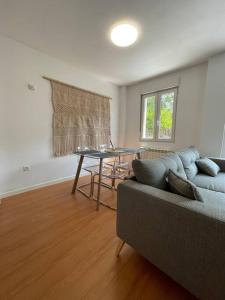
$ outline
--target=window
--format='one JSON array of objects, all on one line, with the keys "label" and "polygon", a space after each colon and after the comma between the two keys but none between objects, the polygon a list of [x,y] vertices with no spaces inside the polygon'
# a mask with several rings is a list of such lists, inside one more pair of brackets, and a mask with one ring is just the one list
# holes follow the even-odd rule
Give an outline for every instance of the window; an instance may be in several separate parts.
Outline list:
[{"label": "window", "polygon": [[167,141],[169,142],[174,141],[175,133],[175,120],[176,108],[177,88],[173,88],[165,90],[147,94],[141,96],[141,140],[162,141]]}]

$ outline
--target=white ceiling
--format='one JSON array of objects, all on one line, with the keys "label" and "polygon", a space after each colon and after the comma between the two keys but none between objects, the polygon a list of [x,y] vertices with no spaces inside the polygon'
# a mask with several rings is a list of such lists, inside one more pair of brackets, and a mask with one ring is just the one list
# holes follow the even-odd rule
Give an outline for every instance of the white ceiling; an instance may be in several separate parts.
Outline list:
[{"label": "white ceiling", "polygon": [[[5,35],[67,62],[104,78],[118,84],[126,84],[200,62],[205,61],[208,57],[225,49],[225,0],[0,0],[0,32]],[[127,48],[118,48],[111,43],[108,38],[108,30],[115,22],[128,19],[135,21],[141,26],[142,32],[141,36],[136,44]]]}]

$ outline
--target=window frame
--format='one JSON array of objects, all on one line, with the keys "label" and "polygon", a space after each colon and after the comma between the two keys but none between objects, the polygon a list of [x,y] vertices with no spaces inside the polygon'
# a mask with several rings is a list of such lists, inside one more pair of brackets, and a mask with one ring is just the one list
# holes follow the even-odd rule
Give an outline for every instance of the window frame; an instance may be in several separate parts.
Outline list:
[{"label": "window frame", "polygon": [[[144,142],[148,141],[155,142],[163,142],[174,143],[175,141],[176,120],[177,107],[178,91],[178,86],[168,88],[148,93],[142,94],[141,95],[141,99],[140,120],[140,141],[144,141]],[[174,92],[173,112],[172,121],[172,135],[170,139],[161,139],[159,138],[160,118],[160,103],[161,95],[170,92]],[[153,138],[147,138],[143,137],[144,129],[144,123],[145,117],[144,119],[145,111],[145,98],[150,97],[155,95],[155,111],[154,130],[154,134]]]}]

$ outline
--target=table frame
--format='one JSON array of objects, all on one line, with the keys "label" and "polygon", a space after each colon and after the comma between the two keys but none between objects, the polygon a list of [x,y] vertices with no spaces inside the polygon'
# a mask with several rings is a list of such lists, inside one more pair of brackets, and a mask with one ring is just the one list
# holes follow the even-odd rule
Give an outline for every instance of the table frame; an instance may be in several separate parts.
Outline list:
[{"label": "table frame", "polygon": [[109,208],[113,209],[112,207],[108,205],[101,201],[100,200],[101,189],[102,183],[102,174],[103,160],[106,158],[119,157],[127,155],[136,155],[137,159],[138,159],[142,158],[140,156],[141,152],[145,151],[144,149],[140,148],[134,149],[124,148],[120,148],[122,152],[111,152],[102,157],[100,152],[96,150],[97,151],[87,151],[75,152],[73,153],[80,156],[80,157],[78,166],[77,171],[75,176],[72,190],[72,194],[76,194],[75,193],[77,189],[78,191],[77,186],[84,159],[84,157],[95,158],[93,159],[98,159],[100,160],[99,165],[99,172],[98,177],[99,175],[98,184],[97,197],[95,200],[95,198],[93,199],[97,202],[96,209],[98,211],[101,204]]}]

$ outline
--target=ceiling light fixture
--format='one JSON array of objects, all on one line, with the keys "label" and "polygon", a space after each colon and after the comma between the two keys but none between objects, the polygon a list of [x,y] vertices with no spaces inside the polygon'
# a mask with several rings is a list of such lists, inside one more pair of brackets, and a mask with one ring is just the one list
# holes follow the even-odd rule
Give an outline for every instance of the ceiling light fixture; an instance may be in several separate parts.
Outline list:
[{"label": "ceiling light fixture", "polygon": [[133,44],[137,40],[138,36],[138,31],[136,27],[128,23],[121,23],[123,24],[116,25],[112,28],[111,33],[111,40],[116,46],[121,47],[127,47]]}]

